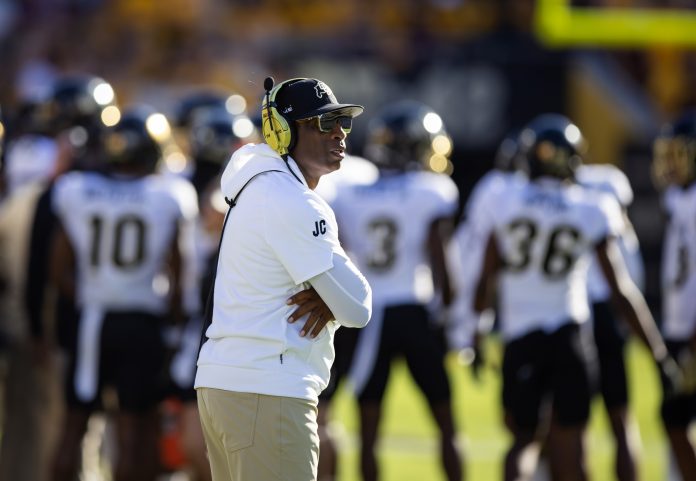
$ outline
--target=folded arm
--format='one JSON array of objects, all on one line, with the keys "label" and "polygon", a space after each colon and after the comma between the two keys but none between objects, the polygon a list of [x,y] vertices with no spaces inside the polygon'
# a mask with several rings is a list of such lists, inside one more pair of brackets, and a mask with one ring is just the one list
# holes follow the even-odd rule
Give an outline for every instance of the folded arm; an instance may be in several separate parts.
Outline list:
[{"label": "folded arm", "polygon": [[372,297],[371,288],[364,277],[350,260],[343,256],[334,253],[332,268],[308,280],[312,288],[304,290],[294,295],[288,300],[288,304],[299,306],[289,318],[289,322],[294,322],[305,315],[309,314],[300,335],[309,333],[311,337],[315,337],[328,322],[335,319],[342,325],[348,327],[364,327],[370,319],[372,308]]}]

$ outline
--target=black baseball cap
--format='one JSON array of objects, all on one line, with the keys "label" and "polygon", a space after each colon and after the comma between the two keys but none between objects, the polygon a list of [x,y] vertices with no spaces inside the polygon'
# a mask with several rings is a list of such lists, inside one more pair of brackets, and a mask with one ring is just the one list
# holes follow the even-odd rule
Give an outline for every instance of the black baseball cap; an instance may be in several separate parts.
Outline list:
[{"label": "black baseball cap", "polygon": [[343,115],[355,117],[363,113],[365,107],[354,104],[340,104],[328,85],[317,79],[309,78],[293,80],[286,84],[280,89],[275,98],[276,108],[283,116],[292,121],[311,118],[329,112],[341,110]]}]

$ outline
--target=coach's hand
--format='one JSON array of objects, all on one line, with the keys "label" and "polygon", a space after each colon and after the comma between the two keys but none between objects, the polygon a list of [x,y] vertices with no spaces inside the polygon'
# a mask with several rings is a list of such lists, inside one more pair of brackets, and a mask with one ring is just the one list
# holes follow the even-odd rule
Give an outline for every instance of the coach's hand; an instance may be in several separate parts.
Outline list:
[{"label": "coach's hand", "polygon": [[290,297],[287,302],[288,305],[297,305],[298,307],[291,315],[288,320],[291,324],[309,313],[309,315],[303,327],[300,332],[300,336],[304,336],[308,334],[312,338],[316,337],[328,322],[335,318],[332,312],[313,287],[311,287]]}]

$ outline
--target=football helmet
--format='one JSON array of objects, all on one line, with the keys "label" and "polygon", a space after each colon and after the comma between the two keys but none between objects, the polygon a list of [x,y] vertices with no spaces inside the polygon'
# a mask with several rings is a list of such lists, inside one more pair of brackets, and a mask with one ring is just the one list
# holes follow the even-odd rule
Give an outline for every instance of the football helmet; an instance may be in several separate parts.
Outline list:
[{"label": "football helmet", "polygon": [[231,115],[227,110],[219,108],[210,108],[199,112],[192,120],[189,136],[190,153],[196,163],[207,162],[221,166],[227,161],[234,150],[244,143],[250,141],[255,132],[255,127],[250,119],[245,114]]},{"label": "football helmet", "polygon": [[390,170],[402,170],[427,169],[437,172],[451,172],[452,165],[449,159],[452,149],[452,141],[446,130],[442,119],[433,109],[422,103],[410,100],[396,102],[386,107],[370,120],[365,147],[365,156],[380,168]]},{"label": "football helmet", "polygon": [[110,84],[100,77],[89,75],[78,75],[59,78],[55,83],[46,105],[50,110],[50,116],[54,124],[56,131],[66,130],[75,127],[83,127],[89,130],[102,128],[104,126],[112,125],[117,121],[120,114],[116,106],[116,96],[114,90]]},{"label": "football helmet", "polygon": [[170,124],[164,115],[147,106],[136,106],[125,111],[116,125],[110,128],[105,132],[103,144],[106,163],[111,167],[127,165],[128,166],[141,166],[150,171],[154,170],[162,156],[167,145],[171,140],[172,136]]},{"label": "football helmet", "polygon": [[559,114],[552,113],[539,115],[522,129],[519,138],[519,144],[521,164],[531,178],[543,176],[549,176],[564,179],[573,179],[577,168],[581,163],[586,150],[586,143],[579,128],[565,116]]},{"label": "football helmet", "polygon": [[680,115],[673,123],[664,126],[660,134],[653,143],[653,156],[652,169],[653,181],[658,188],[663,189],[670,185],[675,185],[685,187],[692,183],[696,178],[696,110],[688,110]]},{"label": "football helmet", "polygon": [[235,94],[225,93],[219,90],[207,89],[201,89],[189,93],[182,98],[177,107],[174,116],[174,122],[177,127],[185,129],[191,127],[193,121],[197,115],[202,111],[210,108],[215,109],[223,109],[233,116],[246,113],[246,101],[241,95]]}]

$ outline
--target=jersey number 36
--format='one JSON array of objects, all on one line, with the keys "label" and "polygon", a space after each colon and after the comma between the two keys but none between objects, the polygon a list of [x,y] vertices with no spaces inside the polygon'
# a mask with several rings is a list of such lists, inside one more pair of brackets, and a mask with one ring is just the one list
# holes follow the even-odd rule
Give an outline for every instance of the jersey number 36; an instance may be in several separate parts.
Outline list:
[{"label": "jersey number 36", "polygon": [[531,265],[539,265],[539,260],[543,274],[551,278],[559,278],[567,275],[577,259],[577,247],[582,240],[581,234],[575,227],[568,225],[560,225],[551,230],[541,252],[541,259],[533,259],[534,245],[538,242],[544,242],[544,239],[538,236],[539,230],[536,223],[529,219],[516,219],[507,225],[507,234],[511,239],[511,248],[505,257],[504,262],[505,268],[510,271],[517,272],[523,271]]}]

